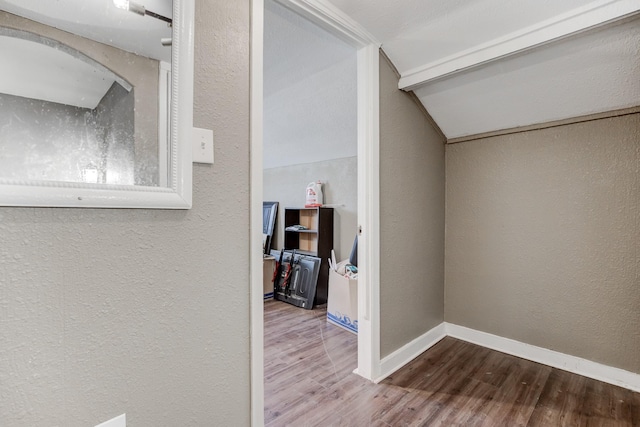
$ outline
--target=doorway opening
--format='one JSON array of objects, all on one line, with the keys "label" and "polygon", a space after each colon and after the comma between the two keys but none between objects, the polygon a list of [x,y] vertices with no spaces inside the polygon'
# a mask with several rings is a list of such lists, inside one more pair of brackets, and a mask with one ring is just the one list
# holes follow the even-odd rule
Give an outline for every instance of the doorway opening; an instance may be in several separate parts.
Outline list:
[{"label": "doorway opening", "polygon": [[[252,216],[251,251],[252,419],[255,426],[264,423],[264,337],[262,236],[257,230],[262,229],[262,201],[280,201],[279,230],[284,227],[284,208],[303,205],[306,180],[324,179],[320,175],[331,176],[326,183],[326,202],[339,211],[334,243],[338,259],[348,257],[355,235],[359,234],[358,265],[359,269],[358,294],[357,374],[374,381],[379,375],[379,307],[378,118],[378,77],[379,43],[338,11],[310,0],[254,0],[252,4],[251,105],[251,197]],[[291,21],[279,21],[277,31],[283,30],[292,20],[308,30],[296,42],[312,42],[314,38],[342,43],[341,60],[334,59],[332,64],[319,67],[321,55],[302,43],[297,47],[285,42],[275,45],[275,50],[281,49],[286,56],[303,57],[311,58],[297,65],[289,60],[266,64],[270,60],[263,56],[265,40],[272,29],[263,27],[275,13],[278,20],[286,17]],[[316,105],[301,116],[296,106],[302,93],[309,91],[311,97],[325,94],[340,75],[347,75],[349,66],[355,69],[355,80],[345,84],[355,93],[355,114],[350,123],[344,112],[329,119],[329,124],[311,120],[325,110],[341,111],[339,105]],[[355,151],[345,141],[333,146],[318,146],[318,138],[333,142],[349,125],[355,141]],[[283,248],[283,232],[276,232],[274,247]],[[274,150],[266,140],[284,141],[283,147]],[[293,181],[292,175],[304,175],[304,171],[311,174]],[[323,258],[321,266],[328,269],[328,261]],[[355,186],[357,197],[349,197]],[[349,172],[355,176],[357,184],[348,176]],[[323,335],[319,345],[327,345]],[[291,67],[296,67],[297,75],[291,73]],[[344,93],[338,99],[350,98]],[[303,142],[310,143],[305,150]],[[278,149],[287,154],[278,154]],[[350,200],[336,200],[343,197]]]},{"label": "doorway opening", "polygon": [[[270,243],[272,259],[265,258],[264,280],[264,385],[265,423],[292,424],[308,409],[303,402],[295,403],[301,395],[320,397],[357,367],[357,289],[350,295],[349,282],[338,296],[338,273],[328,267],[331,258],[341,261],[349,256],[358,227],[357,222],[357,49],[274,0],[264,0],[263,154],[263,198],[266,204],[278,203],[277,219]],[[275,276],[275,296],[270,299],[274,286],[271,280]],[[271,272],[274,264],[278,267],[275,275]],[[313,204],[323,204],[320,208],[308,207]]]}]

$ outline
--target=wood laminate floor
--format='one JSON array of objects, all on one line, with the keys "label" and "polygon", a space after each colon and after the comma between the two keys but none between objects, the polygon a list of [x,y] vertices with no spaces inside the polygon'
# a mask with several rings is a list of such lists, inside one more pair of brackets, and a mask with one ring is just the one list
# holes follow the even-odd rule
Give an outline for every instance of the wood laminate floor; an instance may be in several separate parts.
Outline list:
[{"label": "wood laminate floor", "polygon": [[352,373],[357,364],[357,339],[356,335],[326,323],[326,309],[305,310],[277,301],[267,301],[265,307],[265,425],[270,426],[586,426],[640,426],[640,394],[621,388],[451,338],[444,339],[403,368],[379,384],[373,384]]}]

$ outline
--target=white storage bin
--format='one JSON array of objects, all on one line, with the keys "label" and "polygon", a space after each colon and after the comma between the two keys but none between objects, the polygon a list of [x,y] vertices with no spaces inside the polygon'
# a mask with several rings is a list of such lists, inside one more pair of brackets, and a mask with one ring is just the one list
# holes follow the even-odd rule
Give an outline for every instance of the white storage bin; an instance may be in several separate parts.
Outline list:
[{"label": "white storage bin", "polygon": [[273,278],[275,267],[275,258],[272,256],[265,256],[263,259],[263,280],[264,300],[274,299],[274,285]]},{"label": "white storage bin", "polygon": [[358,330],[358,304],[357,287],[358,281],[344,276],[331,269],[329,270],[329,283],[327,309],[327,322],[337,325],[353,333],[357,334]]}]

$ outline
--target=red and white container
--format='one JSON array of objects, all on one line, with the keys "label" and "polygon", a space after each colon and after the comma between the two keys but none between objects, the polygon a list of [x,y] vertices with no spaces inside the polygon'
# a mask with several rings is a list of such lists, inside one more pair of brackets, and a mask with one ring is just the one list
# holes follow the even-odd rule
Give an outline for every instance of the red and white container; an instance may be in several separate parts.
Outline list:
[{"label": "red and white container", "polygon": [[309,183],[306,189],[306,199],[305,206],[306,208],[313,207],[321,207],[323,204],[323,198],[322,185],[321,181],[316,181],[318,182],[313,182]]}]

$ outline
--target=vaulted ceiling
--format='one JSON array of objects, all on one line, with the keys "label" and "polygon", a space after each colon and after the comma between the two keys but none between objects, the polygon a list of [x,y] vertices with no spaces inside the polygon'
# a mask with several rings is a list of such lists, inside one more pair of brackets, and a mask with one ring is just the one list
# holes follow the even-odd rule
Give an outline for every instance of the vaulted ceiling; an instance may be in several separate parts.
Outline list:
[{"label": "vaulted ceiling", "polygon": [[448,0],[329,0],[332,4],[361,25],[380,41],[383,49],[401,75],[399,88],[414,91],[448,139],[640,106],[640,0]]}]

